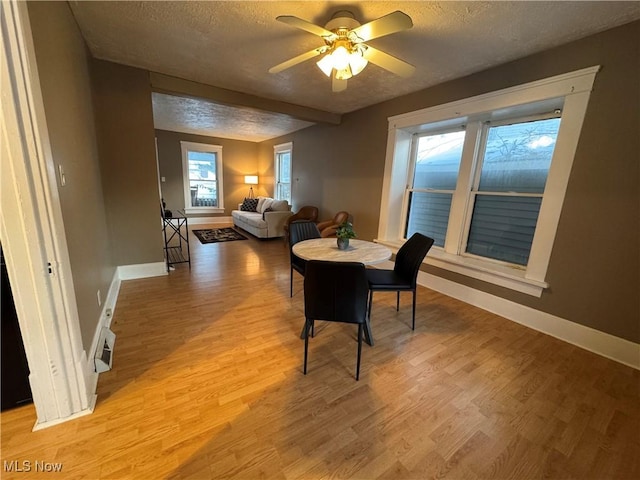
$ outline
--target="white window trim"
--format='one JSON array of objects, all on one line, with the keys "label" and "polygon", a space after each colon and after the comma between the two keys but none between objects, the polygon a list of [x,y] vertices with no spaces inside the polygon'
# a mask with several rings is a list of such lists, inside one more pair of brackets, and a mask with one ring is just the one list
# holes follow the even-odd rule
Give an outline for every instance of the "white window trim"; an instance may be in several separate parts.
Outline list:
[{"label": "white window trim", "polygon": [[[223,146],[184,141],[181,142],[183,177],[183,189],[185,205],[185,214],[214,213],[224,213],[223,172],[222,147]],[[190,193],[190,185],[188,173],[188,151],[194,151],[216,153],[216,167],[217,185],[218,207],[193,207],[189,206],[191,202]]]},{"label": "white window trim", "polygon": [[[277,186],[279,179],[279,169],[278,154],[289,151],[291,160],[291,170],[293,166],[293,142],[287,142],[287,143],[276,145],[274,145],[274,182],[273,186],[274,198],[278,197],[277,196]],[[291,204],[293,201],[293,193],[292,189],[293,183],[291,181],[290,186],[291,197],[290,202]]]},{"label": "white window trim", "polygon": [[[377,241],[396,249],[403,244],[405,218],[397,214],[406,211],[405,192],[412,160],[411,155],[412,135],[423,131],[468,123],[467,135],[480,135],[480,130],[474,131],[474,121],[489,114],[491,119],[501,119],[525,111],[528,105],[535,105],[536,110],[546,103],[552,106],[563,100],[562,120],[542,202],[537,226],[527,267],[521,268],[486,259],[460,254],[460,232],[454,235],[447,235],[444,248],[433,247],[424,263],[534,296],[540,297],[544,289],[549,287],[545,279],[573,161],[594,80],[600,65],[478,96],[389,118],[389,129]],[[464,229],[464,218],[466,211],[467,195],[454,195],[449,226],[459,230]],[[468,186],[472,178],[474,155],[468,155],[462,162],[458,182]],[[460,207],[454,209],[454,202],[464,202]]]}]

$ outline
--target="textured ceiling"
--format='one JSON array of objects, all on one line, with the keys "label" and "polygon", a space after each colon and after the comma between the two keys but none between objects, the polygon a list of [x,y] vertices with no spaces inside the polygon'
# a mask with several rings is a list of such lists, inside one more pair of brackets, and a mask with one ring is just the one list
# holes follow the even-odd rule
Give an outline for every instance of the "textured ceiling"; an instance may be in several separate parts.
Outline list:
[{"label": "textured ceiling", "polygon": [[252,109],[222,105],[208,100],[174,96],[158,93],[152,93],[154,122],[157,129],[255,142],[259,142],[313,125],[313,123],[295,119],[287,115],[273,113]]},{"label": "textured ceiling", "polygon": [[[568,42],[640,18],[640,2],[473,2],[305,1],[101,2],[71,1],[70,5],[90,50],[95,57],[260,97],[336,113],[349,112]],[[311,60],[274,75],[267,72],[270,67],[322,45],[321,38],[274,20],[278,15],[293,15],[324,26],[334,12],[349,9],[362,24],[400,9],[411,17],[414,25],[412,29],[369,41],[371,45],[415,65],[417,71],[408,79],[398,77],[372,64],[348,82],[347,91],[332,94],[330,81]],[[271,137],[308,125],[282,124],[282,128],[275,128],[284,118],[266,119],[251,111],[249,120],[242,124],[242,111],[215,110],[211,102],[196,108],[193,101],[176,101],[156,95],[153,102],[166,125],[184,124],[184,128],[213,135],[222,117],[239,122],[246,139]],[[179,112],[185,108],[192,112],[197,108],[198,114]],[[272,130],[259,131],[268,125]],[[174,115],[173,123],[167,118]]]}]

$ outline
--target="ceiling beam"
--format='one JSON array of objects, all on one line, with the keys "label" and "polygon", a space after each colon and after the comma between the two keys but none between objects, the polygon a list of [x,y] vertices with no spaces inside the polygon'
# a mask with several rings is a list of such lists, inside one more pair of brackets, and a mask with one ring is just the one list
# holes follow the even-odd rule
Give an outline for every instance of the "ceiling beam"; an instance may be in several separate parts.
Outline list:
[{"label": "ceiling beam", "polygon": [[272,112],[288,115],[294,118],[310,122],[337,125],[341,124],[341,115],[316,109],[279,101],[267,99],[253,95],[208,85],[154,72],[150,72],[151,89],[155,92],[178,96],[199,98],[203,98],[218,103],[229,106],[250,108],[263,111]]}]

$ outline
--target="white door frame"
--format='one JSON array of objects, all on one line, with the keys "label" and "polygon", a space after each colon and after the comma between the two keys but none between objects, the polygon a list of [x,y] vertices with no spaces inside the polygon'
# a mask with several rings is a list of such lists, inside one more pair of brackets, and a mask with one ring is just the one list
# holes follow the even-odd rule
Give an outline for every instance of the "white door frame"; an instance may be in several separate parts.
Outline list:
[{"label": "white door frame", "polygon": [[0,234],[30,372],[29,377],[37,417],[34,429],[43,428],[94,411],[97,374],[91,370],[83,348],[69,256],[57,186],[54,161],[49,140],[26,2],[4,2],[0,3],[2,21],[1,82],[2,111],[0,119],[1,166],[0,171]]}]

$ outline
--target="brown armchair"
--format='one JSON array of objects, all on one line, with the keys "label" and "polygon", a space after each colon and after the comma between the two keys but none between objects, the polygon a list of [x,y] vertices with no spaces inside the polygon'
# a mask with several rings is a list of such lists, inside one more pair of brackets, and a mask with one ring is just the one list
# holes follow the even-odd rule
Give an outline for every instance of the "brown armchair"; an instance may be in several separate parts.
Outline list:
[{"label": "brown armchair", "polygon": [[296,221],[310,221],[316,223],[318,216],[318,208],[314,206],[303,206],[300,210],[287,218],[284,225],[285,239],[288,243],[289,235],[289,225]]},{"label": "brown armchair", "polygon": [[323,238],[330,237],[335,237],[336,230],[339,225],[349,220],[349,213],[345,211],[340,211],[335,215],[333,219],[321,222],[317,224],[317,226]]}]

